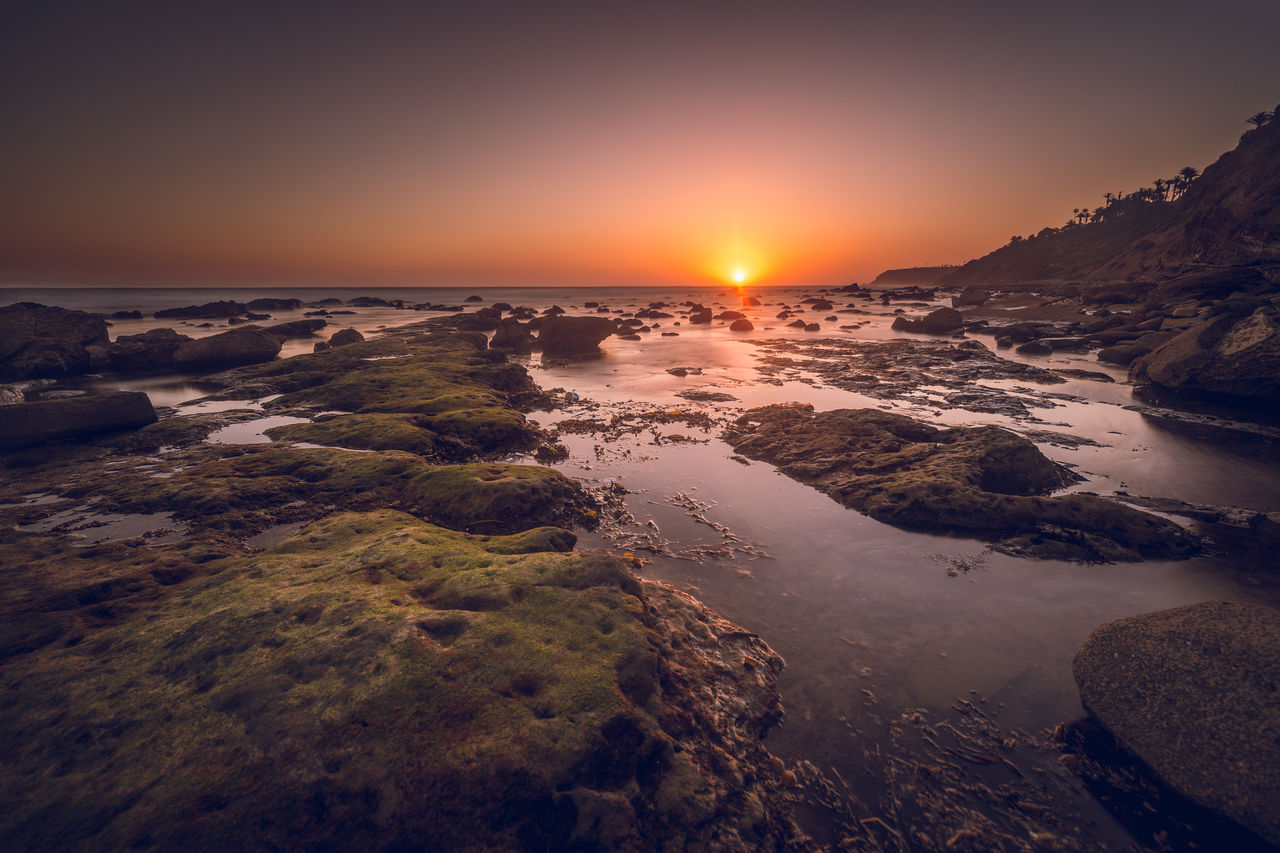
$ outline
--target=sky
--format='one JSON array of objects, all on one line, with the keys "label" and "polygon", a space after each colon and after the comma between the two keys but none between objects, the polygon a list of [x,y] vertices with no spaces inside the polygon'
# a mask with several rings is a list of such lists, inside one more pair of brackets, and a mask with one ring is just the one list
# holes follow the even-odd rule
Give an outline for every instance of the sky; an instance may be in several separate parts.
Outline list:
[{"label": "sky", "polygon": [[440,3],[117,0],[8,2],[0,13],[0,283],[183,284],[629,285],[718,283],[741,270],[751,283],[826,285],[868,280],[886,268],[964,262],[1102,201],[1103,192],[1136,189],[1189,164],[1201,169],[1237,143],[1247,116],[1280,103],[1280,2],[1265,0],[1198,2],[857,2]]}]

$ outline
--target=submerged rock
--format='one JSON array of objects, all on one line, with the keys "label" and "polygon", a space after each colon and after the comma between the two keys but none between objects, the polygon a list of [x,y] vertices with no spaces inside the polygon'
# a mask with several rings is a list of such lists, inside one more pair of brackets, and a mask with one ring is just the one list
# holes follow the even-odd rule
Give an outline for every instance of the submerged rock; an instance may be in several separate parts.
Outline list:
[{"label": "submerged rock", "polygon": [[1105,624],[1090,635],[1074,659],[1073,670],[1084,707],[1113,735],[1119,744],[1145,762],[1163,782],[1186,798],[1240,824],[1273,844],[1280,844],[1280,703],[1276,700],[1280,678],[1280,610],[1262,606],[1218,601],[1141,614]]},{"label": "submerged rock", "polygon": [[0,447],[17,448],[57,440],[86,437],[107,432],[138,428],[157,421],[157,417],[149,398],[144,392],[123,391],[103,394],[78,396],[18,403],[0,406]]},{"label": "submerged rock", "polygon": [[282,347],[280,339],[263,330],[244,328],[190,341],[177,349],[173,355],[174,367],[180,370],[208,370],[257,363],[274,359]]},{"label": "submerged rock", "polygon": [[755,328],[749,319],[741,318],[733,321],[729,327],[731,331],[740,332],[747,331],[751,331]]},{"label": "submerged rock", "polygon": [[7,381],[37,378],[52,378],[88,372],[93,365],[88,347],[105,347],[108,343],[107,322],[99,315],[26,302],[0,307],[0,380]]},{"label": "submerged rock", "polygon": [[910,529],[958,531],[991,539],[1015,552],[1029,556],[1086,561],[1188,556],[1196,548],[1194,540],[1175,524],[1092,494],[1043,496],[1080,478],[1047,458],[1029,440],[994,426],[939,429],[901,415],[870,409],[815,412],[811,406],[789,405],[749,409],[726,434],[726,440],[742,455],[776,464],[783,473],[821,489],[839,502],[887,523]]}]

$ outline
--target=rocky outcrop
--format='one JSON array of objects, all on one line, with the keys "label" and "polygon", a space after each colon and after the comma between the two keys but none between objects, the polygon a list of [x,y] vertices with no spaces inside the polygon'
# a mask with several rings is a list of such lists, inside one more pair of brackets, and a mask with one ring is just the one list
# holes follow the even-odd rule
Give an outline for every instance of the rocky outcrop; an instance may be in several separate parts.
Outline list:
[{"label": "rocky outcrop", "polygon": [[86,347],[105,347],[108,343],[107,323],[100,315],[24,302],[0,307],[0,382],[36,378],[52,378],[86,372],[93,367],[91,354]]},{"label": "rocky outcrop", "polygon": [[258,363],[274,359],[282,347],[280,339],[262,330],[242,328],[204,338],[197,339],[183,345],[174,352],[173,360],[175,368],[181,370],[209,370]]},{"label": "rocky outcrop", "polygon": [[1133,363],[1130,369],[1131,378],[1137,385],[1152,384],[1178,392],[1267,401],[1280,400],[1280,319],[1275,308],[1259,307],[1244,319],[1231,314],[1220,315],[1183,332]]},{"label": "rocky outcrop", "polygon": [[147,395],[143,392],[133,391],[50,399],[0,406],[0,447],[13,449],[53,441],[85,437],[113,431],[138,428],[157,421],[157,416]]},{"label": "rocky outcrop", "polygon": [[874,285],[898,284],[915,285],[931,285],[935,284],[946,275],[956,270],[956,266],[937,266],[933,267],[920,267],[893,269],[887,270],[878,275],[870,284]]},{"label": "rocky outcrop", "polygon": [[1195,542],[1175,524],[1092,494],[1043,496],[1080,478],[1047,458],[1028,440],[994,426],[939,429],[901,415],[870,409],[815,412],[811,406],[787,405],[749,409],[726,434],[726,439],[741,455],[775,464],[784,474],[819,488],[839,502],[884,522],[909,529],[955,531],[994,540],[1002,550],[1029,556],[1088,561],[1188,556],[1195,550]]},{"label": "rocky outcrop", "polygon": [[174,355],[180,347],[195,340],[170,329],[154,329],[144,333],[119,337],[109,346],[108,353],[112,369],[121,372],[156,372],[174,369]]},{"label": "rocky outcrop", "polygon": [[241,303],[226,300],[157,311],[154,316],[158,318],[193,319],[212,319],[227,318],[248,313],[248,307]]},{"label": "rocky outcrop", "polygon": [[1268,607],[1218,601],[1141,614],[1106,624],[1092,632],[1074,659],[1073,670],[1084,707],[1129,751],[1146,763],[1164,783],[1186,798],[1236,822],[1275,845],[1280,843],[1280,706],[1276,693],[1280,680],[1280,611]]},{"label": "rocky outcrop", "polygon": [[616,328],[612,320],[601,317],[556,316],[545,321],[539,329],[539,339],[544,355],[556,357],[561,356],[587,356],[599,353],[599,343],[614,333]]}]

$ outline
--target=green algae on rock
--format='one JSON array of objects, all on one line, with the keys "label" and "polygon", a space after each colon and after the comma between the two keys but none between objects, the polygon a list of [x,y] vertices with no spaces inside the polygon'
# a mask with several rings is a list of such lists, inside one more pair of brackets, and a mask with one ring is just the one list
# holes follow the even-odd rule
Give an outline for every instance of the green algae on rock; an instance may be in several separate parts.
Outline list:
[{"label": "green algae on rock", "polygon": [[194,547],[145,548],[136,542],[72,552],[61,537],[0,531],[6,550],[20,559],[0,579],[5,612],[27,628],[4,664],[3,745],[9,770],[0,782],[7,805],[0,833],[20,849],[406,849],[612,848],[789,849],[799,840],[779,793],[781,779],[757,739],[780,715],[773,679],[782,662],[765,644],[671,590],[638,581],[613,557],[536,550],[556,537],[474,537],[442,529],[393,511],[331,515],[262,554],[205,553]]},{"label": "green algae on rock", "polygon": [[1045,497],[1049,492],[1080,480],[1074,473],[1044,457],[1030,441],[995,426],[939,429],[904,416],[871,409],[814,412],[812,406],[776,405],[748,410],[730,429],[725,437],[738,454],[776,464],[784,474],[821,489],[839,502],[884,522],[909,529],[955,531],[997,540],[999,547],[1029,556],[1074,560],[1138,560],[1150,557],[1186,557],[1195,550],[1194,540],[1175,524],[1092,494]]}]

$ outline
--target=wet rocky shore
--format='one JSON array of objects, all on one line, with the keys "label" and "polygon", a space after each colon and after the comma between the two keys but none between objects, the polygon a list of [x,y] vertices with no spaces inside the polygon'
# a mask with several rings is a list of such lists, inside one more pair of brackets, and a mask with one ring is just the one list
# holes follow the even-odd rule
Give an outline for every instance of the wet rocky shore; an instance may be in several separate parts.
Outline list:
[{"label": "wet rocky shore", "polygon": [[[1267,739],[1267,662],[1279,643],[1272,628],[1250,628],[1250,643],[1207,642],[1205,630],[1167,631],[1161,614],[1106,635],[1106,643],[1156,656],[1189,641],[1220,649],[1226,669],[1247,674],[1230,707],[1160,698],[1165,718],[1185,721],[1210,705],[1221,718],[1199,746],[1194,725],[1155,744],[1137,736],[1150,702],[1091,637],[1077,662],[1077,682],[1098,733],[1078,725],[1055,737],[1007,738],[975,705],[944,756],[936,720],[904,713],[893,729],[919,760],[885,765],[902,807],[901,822],[850,807],[817,766],[773,758],[764,735],[785,718],[777,682],[784,665],[769,638],[727,620],[679,589],[637,575],[644,554],[697,556],[627,515],[620,485],[577,480],[556,469],[574,438],[642,450],[723,441],[741,464],[764,463],[855,511],[899,528],[976,538],[1004,555],[1092,564],[1267,552],[1280,526],[1274,500],[1246,509],[1083,488],[1085,477],[1040,448],[1102,446],[1107,436],[1063,431],[1053,411],[1083,404],[1070,383],[1116,384],[1119,346],[1141,400],[1132,403],[1195,429],[1237,431],[1272,449],[1280,430],[1265,417],[1279,344],[1275,295],[1252,279],[1233,289],[1205,276],[1174,285],[1148,306],[1070,292],[839,288],[795,296],[651,303],[630,311],[587,300],[581,307],[418,304],[432,319],[364,333],[324,326],[351,306],[267,301],[188,306],[171,319],[220,322],[196,338],[168,328],[110,338],[104,318],[24,304],[0,310],[5,343],[0,494],[6,742],[10,765],[4,833],[29,849],[324,846],[562,849],[802,849],[819,844],[857,850],[1101,849],[1066,825],[1061,803],[1010,775],[1003,787],[972,775],[987,764],[1018,766],[1025,745],[1064,756],[1085,785],[1122,791],[1133,760],[1153,790],[1170,791],[1239,831],[1243,848],[1278,843],[1273,816],[1223,781],[1223,768]],[[722,325],[752,357],[758,388],[800,382],[858,395],[863,408],[761,402],[735,387],[695,383],[678,394],[683,404],[605,405],[535,383],[523,354],[589,366],[611,339],[641,343],[690,334]],[[152,407],[141,392],[79,393],[74,380],[88,371],[141,378],[181,370],[219,389],[183,408]],[[813,797],[845,816],[843,840],[807,838]],[[1161,756],[1170,740],[1216,755],[1202,772],[1180,773]],[[726,529],[714,560],[767,558],[759,544]],[[1052,353],[1096,353],[1097,368],[1037,362]],[[1266,760],[1250,776],[1263,801],[1278,781]],[[593,529],[618,543],[611,555],[577,545]],[[1168,663],[1194,682],[1207,657]],[[318,316],[269,325],[264,313],[305,311]],[[671,376],[699,378],[697,361],[669,366]],[[682,510],[713,525],[694,496]],[[1110,738],[1116,753],[1101,761],[1097,739]]]}]

